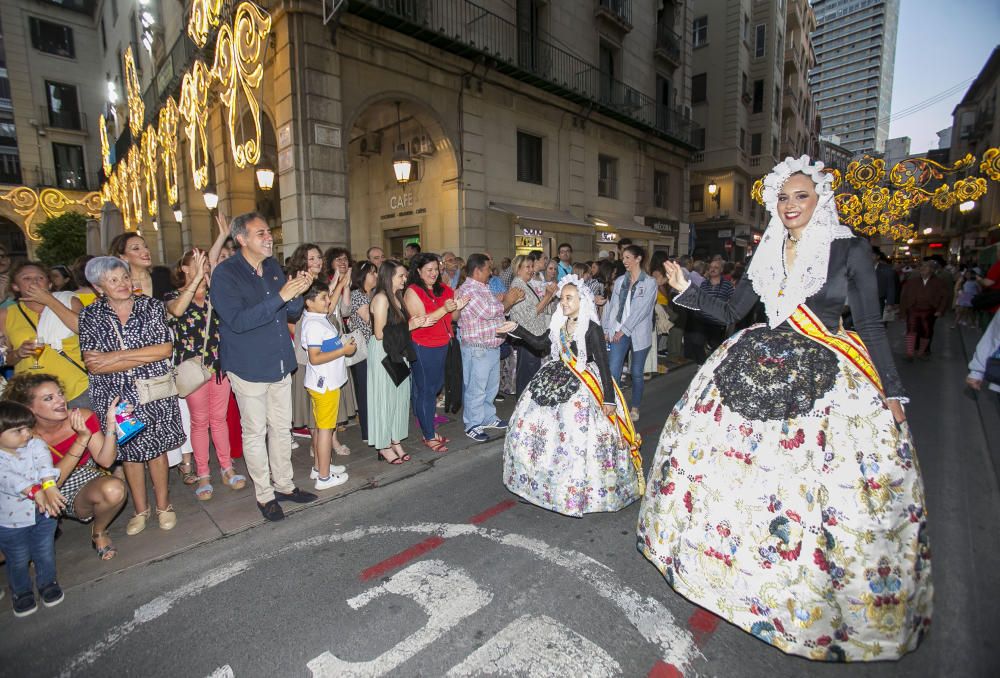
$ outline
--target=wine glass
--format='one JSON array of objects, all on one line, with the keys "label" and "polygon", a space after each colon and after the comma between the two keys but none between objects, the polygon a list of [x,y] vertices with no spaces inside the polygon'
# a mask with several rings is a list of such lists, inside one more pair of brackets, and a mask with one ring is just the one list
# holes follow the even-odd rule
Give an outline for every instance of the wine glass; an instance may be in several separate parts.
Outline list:
[{"label": "wine glass", "polygon": [[31,354],[33,358],[33,365],[28,369],[37,370],[42,369],[42,367],[39,363],[39,359],[45,350],[45,344],[39,343],[36,338],[35,346],[32,349]]}]

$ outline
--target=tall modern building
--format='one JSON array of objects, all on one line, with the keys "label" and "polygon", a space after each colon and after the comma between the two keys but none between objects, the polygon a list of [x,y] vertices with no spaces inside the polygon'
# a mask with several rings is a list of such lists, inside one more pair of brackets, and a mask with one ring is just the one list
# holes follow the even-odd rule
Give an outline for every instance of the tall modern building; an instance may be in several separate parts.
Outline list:
[{"label": "tall modern building", "polygon": [[882,153],[888,138],[896,41],[900,0],[814,0],[812,7],[816,15],[817,27],[812,39],[817,65],[809,76],[817,110],[821,118],[821,134],[840,136],[842,145],[857,154],[868,152]]}]

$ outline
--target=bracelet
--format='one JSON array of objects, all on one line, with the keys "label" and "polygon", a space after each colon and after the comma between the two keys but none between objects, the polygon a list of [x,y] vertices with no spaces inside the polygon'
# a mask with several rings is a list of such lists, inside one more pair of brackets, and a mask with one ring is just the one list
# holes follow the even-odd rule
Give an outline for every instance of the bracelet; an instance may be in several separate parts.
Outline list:
[{"label": "bracelet", "polygon": [[40,484],[35,484],[30,487],[26,494],[29,499],[34,500],[36,495],[42,488]]},{"label": "bracelet", "polygon": [[54,480],[49,479],[42,482],[40,488],[43,491],[56,486],[56,484]]}]

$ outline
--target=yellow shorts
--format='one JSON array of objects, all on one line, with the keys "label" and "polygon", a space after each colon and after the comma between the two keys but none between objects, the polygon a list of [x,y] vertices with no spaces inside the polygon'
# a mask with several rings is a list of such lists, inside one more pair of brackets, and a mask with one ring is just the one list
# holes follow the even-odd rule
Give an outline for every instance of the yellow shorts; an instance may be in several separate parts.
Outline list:
[{"label": "yellow shorts", "polygon": [[316,424],[317,429],[337,429],[337,424],[340,395],[340,389],[333,390],[322,393],[317,392],[310,389],[306,389],[310,397],[312,404],[312,410]]}]

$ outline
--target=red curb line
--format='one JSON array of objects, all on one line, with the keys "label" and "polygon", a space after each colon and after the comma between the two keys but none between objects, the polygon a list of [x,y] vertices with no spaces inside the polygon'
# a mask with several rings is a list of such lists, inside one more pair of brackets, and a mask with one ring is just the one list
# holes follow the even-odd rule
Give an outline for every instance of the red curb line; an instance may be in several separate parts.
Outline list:
[{"label": "red curb line", "polygon": [[648,674],[647,678],[683,678],[683,673],[673,665],[665,663],[661,660],[655,664]]}]

